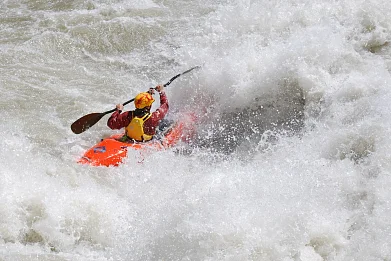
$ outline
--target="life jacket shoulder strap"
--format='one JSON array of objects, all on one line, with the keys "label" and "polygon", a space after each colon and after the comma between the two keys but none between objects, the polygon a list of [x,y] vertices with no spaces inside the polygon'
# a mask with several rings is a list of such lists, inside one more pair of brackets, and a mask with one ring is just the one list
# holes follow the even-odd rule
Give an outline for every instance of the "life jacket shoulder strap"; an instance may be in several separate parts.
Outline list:
[{"label": "life jacket shoulder strap", "polygon": [[144,122],[149,119],[152,115],[151,113],[146,113],[142,118],[143,122]]}]

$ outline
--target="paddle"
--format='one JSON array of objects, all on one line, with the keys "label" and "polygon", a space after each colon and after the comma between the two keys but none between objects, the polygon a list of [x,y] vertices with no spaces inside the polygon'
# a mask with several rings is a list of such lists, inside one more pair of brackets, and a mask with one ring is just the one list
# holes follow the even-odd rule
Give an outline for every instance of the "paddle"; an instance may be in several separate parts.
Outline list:
[{"label": "paddle", "polygon": [[[113,109],[102,113],[92,113],[84,116],[75,121],[71,126],[72,133],[79,134],[85,131],[97,123],[101,118],[107,114],[114,112],[117,109]],[[165,87],[169,85],[174,80],[180,76],[189,72],[195,69],[201,68],[199,67],[201,66],[196,66],[182,73],[178,74],[171,78],[168,82],[163,85]],[[122,104],[124,105],[128,105],[127,104],[134,101],[134,98]]]}]

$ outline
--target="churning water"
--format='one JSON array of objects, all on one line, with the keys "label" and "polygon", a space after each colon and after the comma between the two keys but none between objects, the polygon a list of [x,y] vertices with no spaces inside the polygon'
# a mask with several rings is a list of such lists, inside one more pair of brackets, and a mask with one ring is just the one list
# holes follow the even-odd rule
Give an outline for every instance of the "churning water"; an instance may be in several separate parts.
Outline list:
[{"label": "churning water", "polygon": [[[262,260],[307,261],[330,260],[391,260],[391,15],[391,6],[387,0],[217,0],[135,0],[3,0],[0,4],[0,194],[0,261],[29,260],[63,261],[68,260]],[[85,114],[106,111],[144,91],[196,65],[203,67],[177,79],[167,88],[172,118],[184,111],[195,111],[200,117],[196,135],[190,145],[181,145],[179,149],[141,155],[132,151],[124,164],[117,168],[93,167],[76,164],[76,160],[101,138],[112,133],[105,125],[108,116],[83,134],[75,135],[70,130],[71,123]]]}]

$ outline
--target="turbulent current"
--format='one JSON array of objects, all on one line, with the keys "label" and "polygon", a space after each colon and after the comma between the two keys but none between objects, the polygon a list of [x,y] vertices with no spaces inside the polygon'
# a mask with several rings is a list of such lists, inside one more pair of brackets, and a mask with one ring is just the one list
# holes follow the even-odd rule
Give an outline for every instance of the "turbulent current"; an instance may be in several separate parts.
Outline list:
[{"label": "turbulent current", "polygon": [[[2,0],[0,4],[0,196],[0,261],[70,261],[187,260],[344,261],[348,260],[391,261],[391,6],[388,0],[196,0],[55,0]],[[116,133],[106,126],[107,116],[87,131],[78,135],[71,133],[70,124],[87,113],[108,111],[143,91],[195,66],[202,67],[176,79],[166,89],[170,104],[170,118],[189,111],[197,114],[199,119],[193,139],[172,149],[140,155],[138,151],[130,151],[127,160],[119,167],[93,167],[75,163],[82,154],[103,137]]]}]

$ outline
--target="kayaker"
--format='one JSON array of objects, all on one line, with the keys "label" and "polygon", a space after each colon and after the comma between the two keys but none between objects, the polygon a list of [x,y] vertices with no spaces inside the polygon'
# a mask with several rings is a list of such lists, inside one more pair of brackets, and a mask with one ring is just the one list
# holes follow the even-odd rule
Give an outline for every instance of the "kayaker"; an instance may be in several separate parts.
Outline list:
[{"label": "kayaker", "polygon": [[[152,88],[147,92],[139,93],[135,98],[134,102],[136,109],[122,113],[124,107],[121,103],[116,105],[116,110],[108,120],[107,124],[110,129],[118,129],[125,128],[125,134],[121,139],[121,141],[136,141],[143,142],[151,140],[154,136],[160,122],[167,114],[169,106],[167,97],[164,91],[163,85],[159,85],[154,88]],[[154,112],[150,112],[152,104],[155,99],[151,96],[155,93],[155,89],[160,94],[160,107]]]}]

